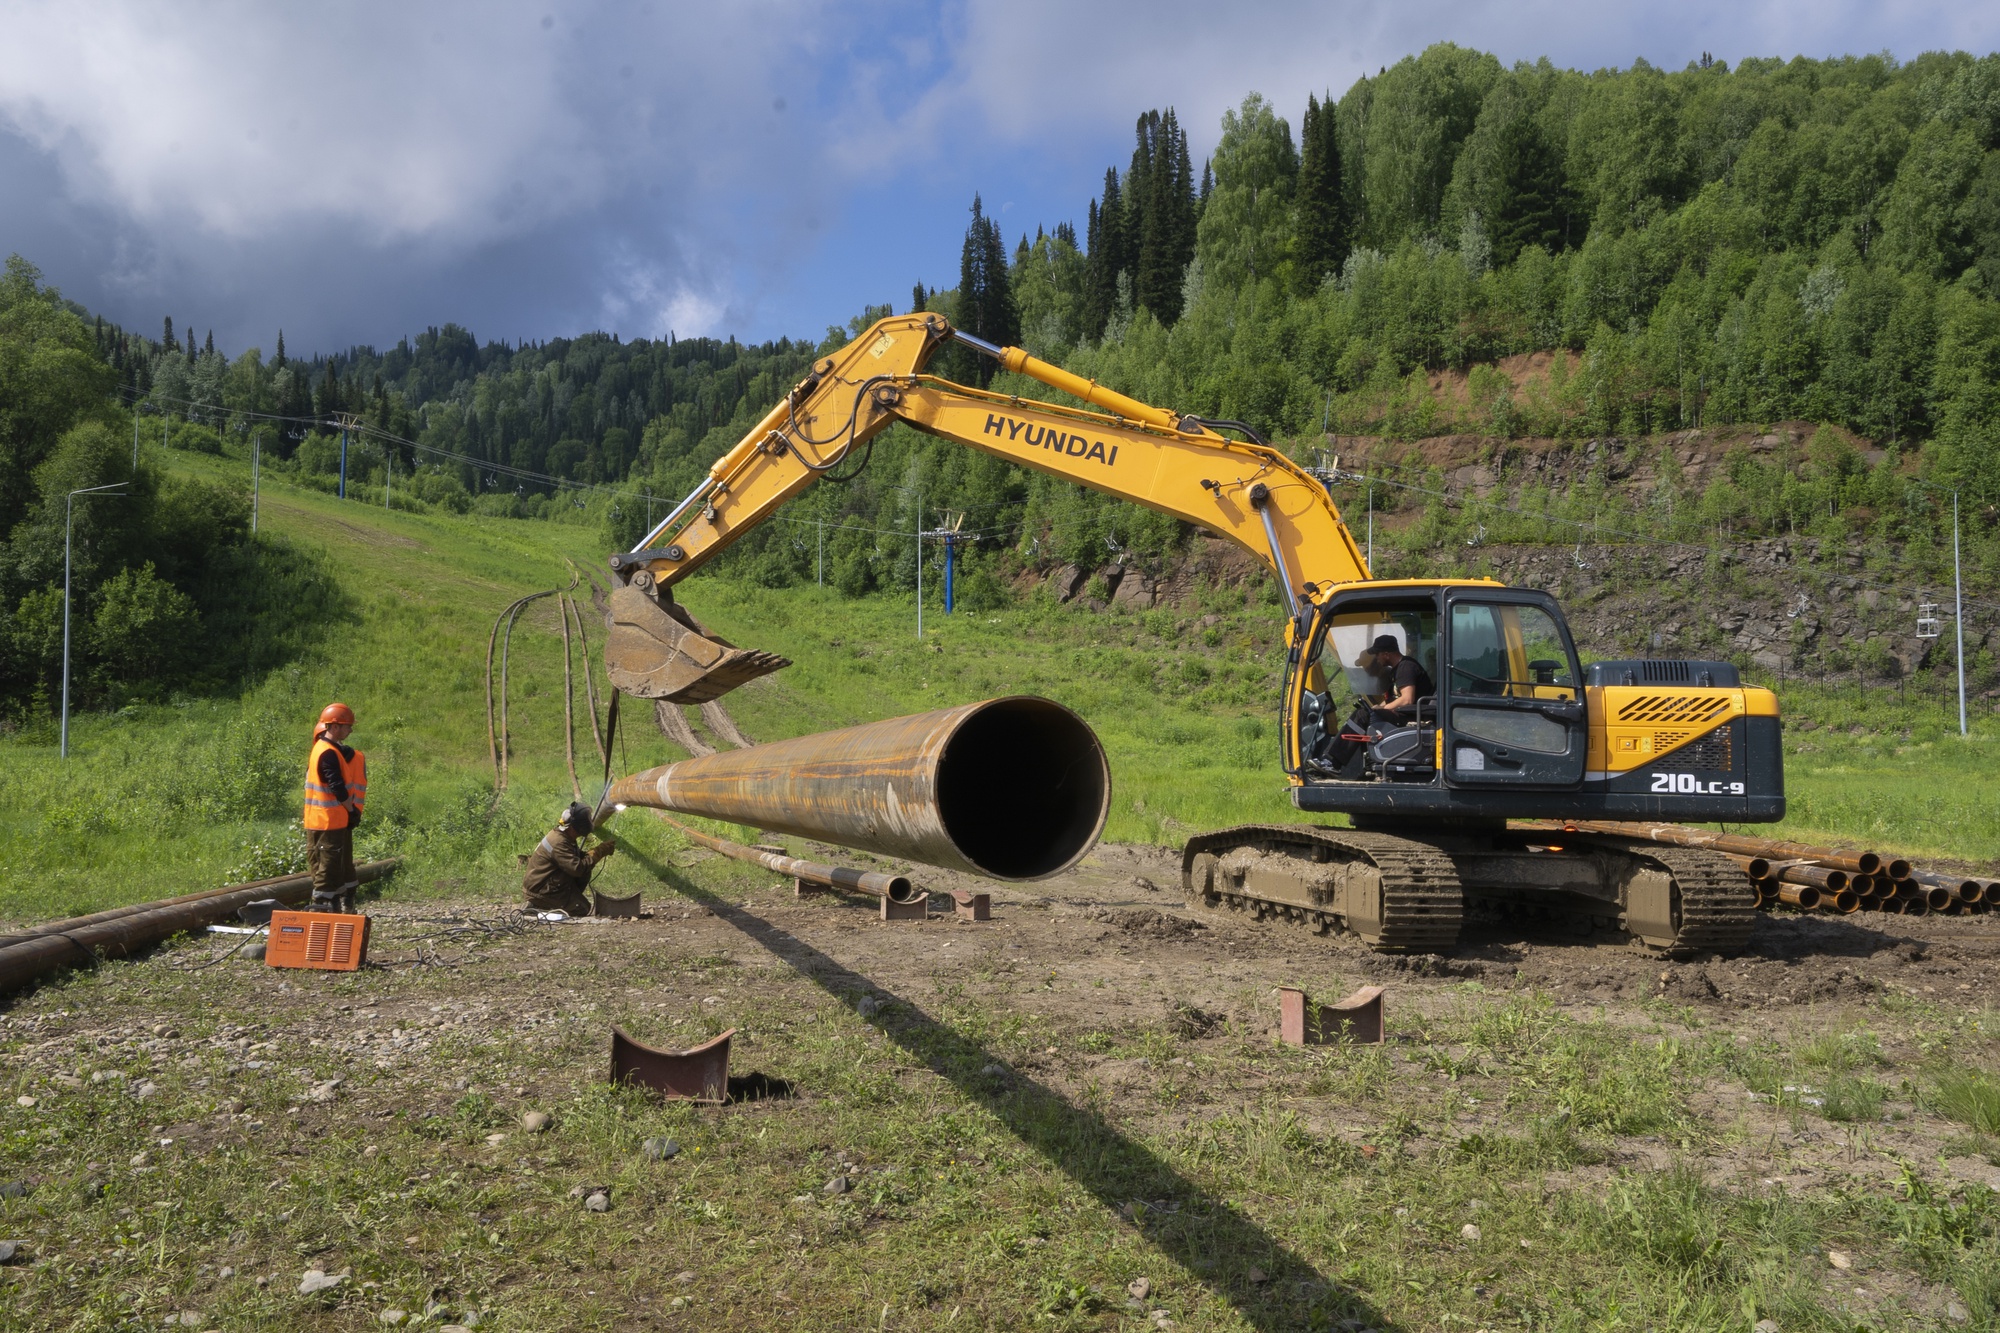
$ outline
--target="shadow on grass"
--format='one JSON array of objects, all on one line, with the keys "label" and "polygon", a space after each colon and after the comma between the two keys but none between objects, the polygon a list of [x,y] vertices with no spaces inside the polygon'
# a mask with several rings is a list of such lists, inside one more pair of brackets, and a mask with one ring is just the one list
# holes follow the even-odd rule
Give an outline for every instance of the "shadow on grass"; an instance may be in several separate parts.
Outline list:
[{"label": "shadow on grass", "polygon": [[[1143,1235],[1191,1279],[1230,1303],[1251,1327],[1271,1331],[1330,1328],[1348,1320],[1386,1331],[1395,1326],[1363,1299],[1320,1274],[1309,1261],[1189,1179],[1152,1150],[1123,1134],[1097,1112],[1076,1106],[919,1007],[743,908],[688,881],[671,867],[655,862],[626,842],[620,850],[675,890],[756,941],[937,1074],[1112,1211],[1130,1219]],[[868,994],[889,1002],[876,1014],[860,1016],[857,1003]],[[1252,1267],[1263,1270],[1269,1281],[1254,1284],[1247,1275]]]}]

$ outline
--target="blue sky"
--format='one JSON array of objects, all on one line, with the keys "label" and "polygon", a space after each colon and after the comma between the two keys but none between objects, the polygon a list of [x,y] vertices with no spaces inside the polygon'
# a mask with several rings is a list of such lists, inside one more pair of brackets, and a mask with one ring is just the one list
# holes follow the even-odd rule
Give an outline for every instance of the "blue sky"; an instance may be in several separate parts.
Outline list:
[{"label": "blue sky", "polygon": [[163,316],[214,334],[223,350],[271,349],[281,326],[291,353],[376,344],[453,320],[485,339],[544,338],[602,327],[626,335],[815,336],[875,301],[906,308],[913,283],[952,286],[970,200],[977,190],[1010,237],[1082,215],[1107,166],[1128,161],[1135,116],[1150,106],[1176,106],[1198,159],[1213,144],[1222,112],[1255,89],[1295,123],[1308,92],[1342,92],[1354,79],[1439,40],[1582,68],[1629,65],[1636,56],[1671,69],[1709,51],[1721,58],[2000,48],[2000,5],[1776,0],[1641,6],[1577,2],[1065,3],[659,3],[640,0],[294,5],[3,0],[0,24],[0,251],[24,254],[67,294],[134,328],[156,334]]}]

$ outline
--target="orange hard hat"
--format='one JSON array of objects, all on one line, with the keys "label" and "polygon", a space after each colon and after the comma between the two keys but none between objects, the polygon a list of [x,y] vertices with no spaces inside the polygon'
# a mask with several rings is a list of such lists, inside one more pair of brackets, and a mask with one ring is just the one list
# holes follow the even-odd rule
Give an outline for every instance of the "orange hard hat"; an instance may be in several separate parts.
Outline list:
[{"label": "orange hard hat", "polygon": [[340,725],[351,726],[355,724],[355,714],[349,706],[340,702],[333,702],[323,709],[319,717],[319,726]]}]

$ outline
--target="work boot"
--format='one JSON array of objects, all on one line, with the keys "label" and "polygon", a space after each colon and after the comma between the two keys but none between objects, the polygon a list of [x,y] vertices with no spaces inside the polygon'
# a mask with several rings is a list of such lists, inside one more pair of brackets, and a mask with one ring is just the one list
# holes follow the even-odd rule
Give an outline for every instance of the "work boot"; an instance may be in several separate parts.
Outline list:
[{"label": "work boot", "polygon": [[315,889],[311,896],[308,910],[320,913],[333,913],[340,911],[341,890],[323,890]]}]

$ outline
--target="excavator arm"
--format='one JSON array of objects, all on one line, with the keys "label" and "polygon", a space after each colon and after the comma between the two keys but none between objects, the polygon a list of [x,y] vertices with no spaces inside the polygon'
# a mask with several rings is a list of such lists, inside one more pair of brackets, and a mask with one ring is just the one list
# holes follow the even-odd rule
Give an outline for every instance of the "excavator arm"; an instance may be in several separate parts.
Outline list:
[{"label": "excavator arm", "polygon": [[[954,330],[935,313],[881,320],[848,346],[816,364],[811,374],[713,466],[707,478],[633,550],[611,558],[622,585],[612,594],[607,661],[614,684],[629,694],[699,703],[786,664],[784,659],[733,647],[709,634],[672,599],[671,588],[816,480],[850,462],[877,434],[896,422],[1137,503],[1220,533],[1262,560],[1278,579],[1288,609],[1296,614],[1301,598],[1321,600],[1337,586],[1371,578],[1365,559],[1320,481],[1242,426],[1183,415],[1140,403],[1012,348],[999,348]],[[970,388],[922,373],[933,352],[947,339],[957,339],[1010,369],[1091,405],[1079,407]],[[1226,437],[1223,428],[1251,436],[1246,441]]]}]

